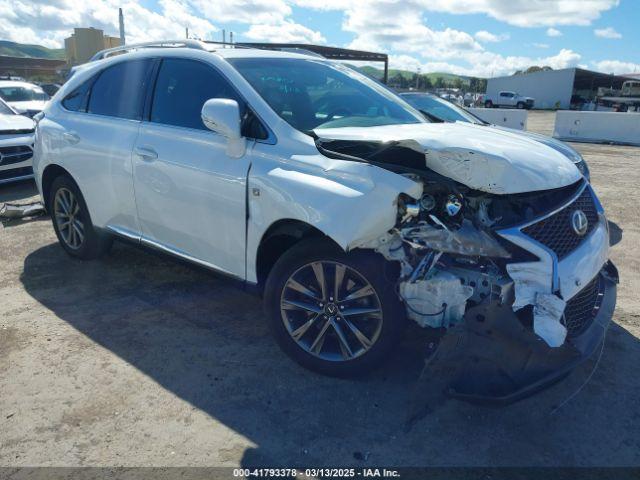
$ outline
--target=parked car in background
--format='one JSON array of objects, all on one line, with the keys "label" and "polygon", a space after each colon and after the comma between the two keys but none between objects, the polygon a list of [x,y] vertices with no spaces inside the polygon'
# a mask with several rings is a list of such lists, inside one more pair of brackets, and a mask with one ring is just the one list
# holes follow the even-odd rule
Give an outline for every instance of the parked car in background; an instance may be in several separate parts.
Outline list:
[{"label": "parked car in background", "polygon": [[56,83],[42,83],[44,84],[40,84],[40,86],[43,90],[49,97],[53,97],[57,91],[61,88],[61,85]]},{"label": "parked car in background", "polygon": [[488,126],[518,135],[522,135],[538,141],[558,151],[571,160],[588,180],[590,179],[590,173],[586,162],[578,151],[567,144],[551,137],[531,132],[512,129],[506,127],[490,124],[467,110],[455,104],[429,93],[407,92],[399,95],[417,109],[431,121],[438,122],[463,122],[472,123],[478,125]]},{"label": "parked car in background", "polygon": [[529,109],[533,108],[535,102],[534,98],[524,96],[512,91],[500,91],[497,96],[489,95],[485,95],[484,102],[484,106],[487,108],[500,108],[509,107],[521,109]]},{"label": "parked car in background", "polygon": [[596,195],[574,164],[553,148],[524,136],[467,122],[433,123],[387,88],[342,64],[307,55],[247,48],[225,48],[193,40],[167,48],[132,44],[114,51],[121,54],[89,63],[75,73],[45,109],[37,124],[34,164],[37,183],[62,248],[72,257],[89,260],[107,252],[114,237],[123,237],[220,272],[262,292],[267,321],[283,350],[301,365],[324,374],[346,376],[368,372],[395,352],[408,319],[439,337],[436,358],[454,359],[445,368],[459,374],[446,390],[461,396],[514,401],[562,378],[600,347],[615,307],[617,272],[608,259],[608,224]]},{"label": "parked car in background", "polygon": [[31,117],[43,110],[50,98],[40,86],[26,82],[6,80],[0,81],[0,97],[16,111],[21,114]]},{"label": "parked car in background", "polygon": [[0,184],[15,181],[33,178],[32,161],[35,124],[33,120],[25,116],[20,115],[2,100],[0,98]]}]

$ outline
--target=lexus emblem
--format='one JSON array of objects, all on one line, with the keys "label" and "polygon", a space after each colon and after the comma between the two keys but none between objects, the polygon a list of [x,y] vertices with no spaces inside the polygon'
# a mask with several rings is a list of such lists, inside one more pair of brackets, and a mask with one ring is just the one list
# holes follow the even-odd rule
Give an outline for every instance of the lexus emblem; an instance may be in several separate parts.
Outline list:
[{"label": "lexus emblem", "polygon": [[572,227],[575,233],[579,236],[583,236],[586,234],[588,227],[588,220],[585,214],[582,210],[577,210],[572,213],[571,221]]}]

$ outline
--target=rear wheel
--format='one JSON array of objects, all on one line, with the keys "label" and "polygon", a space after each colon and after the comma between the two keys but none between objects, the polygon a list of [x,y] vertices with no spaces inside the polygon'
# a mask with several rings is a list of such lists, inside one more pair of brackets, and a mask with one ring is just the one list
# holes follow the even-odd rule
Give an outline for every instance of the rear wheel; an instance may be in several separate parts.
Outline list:
[{"label": "rear wheel", "polygon": [[275,265],[267,281],[265,292],[265,307],[275,336],[283,350],[293,359],[307,368],[324,374],[336,376],[350,376],[367,372],[381,363],[397,345],[405,323],[404,313],[393,287],[383,278],[384,258],[365,250],[346,254],[325,240],[310,240],[297,245],[283,255]]},{"label": "rear wheel", "polygon": [[69,255],[83,259],[93,259],[108,251],[112,243],[112,237],[96,230],[93,225],[83,197],[75,182],[68,175],[63,175],[56,178],[51,185],[49,201],[48,203],[56,236],[64,249]]}]

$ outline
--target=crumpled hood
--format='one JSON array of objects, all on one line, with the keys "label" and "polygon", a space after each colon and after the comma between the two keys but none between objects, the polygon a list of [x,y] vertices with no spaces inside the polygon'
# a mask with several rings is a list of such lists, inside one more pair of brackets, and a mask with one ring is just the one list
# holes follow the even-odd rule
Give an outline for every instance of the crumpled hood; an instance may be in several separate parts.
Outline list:
[{"label": "crumpled hood", "polygon": [[7,114],[0,114],[0,134],[7,131],[24,130],[29,130],[34,128],[34,121],[27,117],[21,115]]},{"label": "crumpled hood", "polygon": [[571,146],[557,139],[544,135],[532,132],[512,129],[507,127],[491,125],[491,127],[507,132],[519,135],[523,135],[542,143],[558,151],[566,156],[575,163],[583,160],[580,154]]},{"label": "crumpled hood", "polygon": [[400,141],[405,147],[425,153],[425,167],[474,189],[497,194],[511,194],[560,188],[578,181],[583,177],[571,160],[557,150],[530,137],[467,123],[425,123],[369,127],[350,127],[314,130],[315,134],[322,139],[363,141],[372,142]]}]

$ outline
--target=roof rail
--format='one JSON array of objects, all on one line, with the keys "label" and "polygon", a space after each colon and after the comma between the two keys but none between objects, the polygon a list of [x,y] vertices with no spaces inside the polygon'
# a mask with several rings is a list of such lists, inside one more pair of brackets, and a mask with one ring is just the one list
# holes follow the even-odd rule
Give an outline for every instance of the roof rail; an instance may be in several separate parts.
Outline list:
[{"label": "roof rail", "polygon": [[164,47],[173,48],[179,47],[196,49],[201,50],[206,50],[206,49],[201,41],[190,39],[185,39],[183,40],[175,40],[155,41],[124,45],[102,50],[96,53],[89,61],[90,62],[107,58],[112,55],[120,52],[124,52],[146,48],[160,48]]}]

